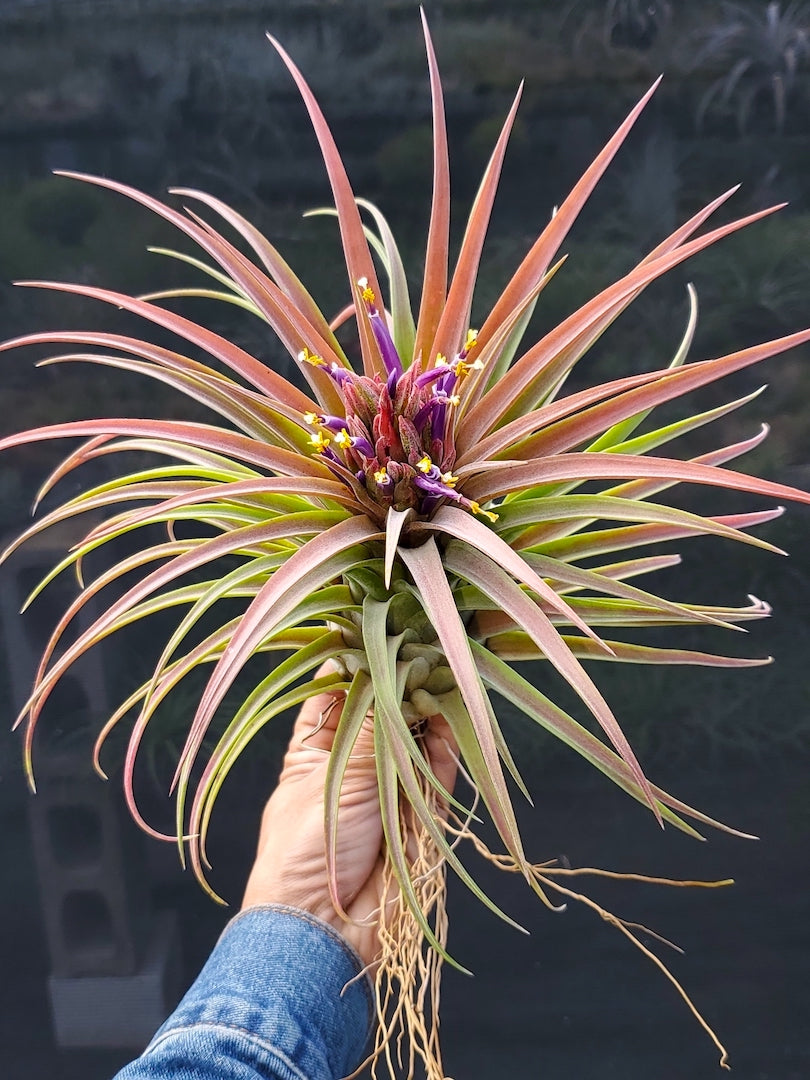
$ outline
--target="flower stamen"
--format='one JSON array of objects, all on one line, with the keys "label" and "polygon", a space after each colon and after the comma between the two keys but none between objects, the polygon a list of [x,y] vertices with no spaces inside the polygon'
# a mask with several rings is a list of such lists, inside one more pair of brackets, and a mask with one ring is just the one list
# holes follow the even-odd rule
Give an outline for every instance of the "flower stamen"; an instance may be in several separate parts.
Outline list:
[{"label": "flower stamen", "polygon": [[498,520],[499,516],[497,513],[484,509],[475,501],[470,500],[469,505],[470,508],[474,514],[487,517],[490,521],[494,522]]},{"label": "flower stamen", "polygon": [[324,452],[332,440],[322,431],[316,431],[310,438],[309,443],[315,448],[317,452]]},{"label": "flower stamen", "polygon": [[361,291],[361,297],[366,304],[373,308],[376,298],[374,291],[372,290],[366,277],[362,277],[358,279],[357,284]]},{"label": "flower stamen", "polygon": [[317,354],[313,353],[305,346],[298,354],[297,358],[299,363],[307,363],[315,367],[325,366],[326,362],[322,357]]}]

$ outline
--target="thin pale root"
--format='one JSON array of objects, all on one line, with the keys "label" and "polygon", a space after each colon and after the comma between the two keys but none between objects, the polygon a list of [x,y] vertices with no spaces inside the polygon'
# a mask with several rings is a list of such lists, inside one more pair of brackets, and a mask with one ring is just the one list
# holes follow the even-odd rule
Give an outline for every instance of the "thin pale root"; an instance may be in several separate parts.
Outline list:
[{"label": "thin pale root", "polygon": [[[382,1067],[391,1079],[412,1080],[419,1061],[428,1080],[445,1080],[439,1040],[439,1002],[443,957],[427,941],[397,882],[391,858],[386,851],[382,895],[390,898],[377,914],[381,952],[378,962],[369,970],[373,977],[377,1021],[374,1050],[351,1077],[356,1077],[368,1064],[376,1080]],[[729,879],[713,881],[679,880],[590,868],[571,868],[554,865],[554,861],[522,866],[508,855],[493,853],[472,830],[470,818],[463,820],[439,807],[435,791],[426,784],[424,794],[455,847],[463,840],[470,840],[478,853],[500,869],[525,875],[542,899],[555,910],[543,891],[547,889],[585,905],[629,939],[669,980],[720,1053],[720,1067],[729,1069],[727,1051],[673,973],[636,935],[640,932],[681,953],[679,946],[642,925],[618,917],[587,896],[565,886],[559,879],[583,875],[677,887],[715,888],[733,884]],[[415,896],[442,949],[447,943],[446,866],[431,837],[421,826],[415,831],[409,808],[401,808],[401,832],[407,848]]]},{"label": "thin pale root", "polygon": [[694,1017],[720,1052],[720,1067],[730,1070],[727,1051],[712,1028],[697,1008],[684,988],[660,958],[643,944],[633,932],[634,929],[650,935],[669,947],[681,952],[679,947],[647,928],[620,918],[604,908],[589,897],[565,887],[555,878],[585,874],[596,875],[615,880],[627,880],[678,887],[691,887],[714,888],[732,884],[731,880],[711,881],[684,881],[633,874],[626,874],[592,868],[570,869],[545,863],[526,867],[518,865],[508,854],[494,854],[467,826],[447,824],[448,830],[472,841],[479,854],[503,870],[525,874],[527,870],[538,887],[550,889],[567,898],[579,901],[621,932],[656,966],[673,985]]},{"label": "thin pale root", "polygon": [[[427,1080],[446,1080],[442,1065],[439,1038],[439,1009],[442,956],[428,943],[397,883],[390,857],[386,853],[382,894],[391,898],[378,912],[378,928],[381,950],[380,960],[369,970],[373,977],[377,1021],[374,1048],[369,1056],[352,1076],[356,1076],[370,1064],[372,1076],[377,1080],[382,1066],[392,1079],[413,1080],[417,1061],[421,1061]],[[406,823],[410,816],[407,809],[403,809],[401,827],[407,844],[415,896],[443,949],[446,945],[448,924],[446,908],[446,866],[433,841],[423,828],[416,832]],[[431,790],[424,793],[436,805],[435,795]]]}]

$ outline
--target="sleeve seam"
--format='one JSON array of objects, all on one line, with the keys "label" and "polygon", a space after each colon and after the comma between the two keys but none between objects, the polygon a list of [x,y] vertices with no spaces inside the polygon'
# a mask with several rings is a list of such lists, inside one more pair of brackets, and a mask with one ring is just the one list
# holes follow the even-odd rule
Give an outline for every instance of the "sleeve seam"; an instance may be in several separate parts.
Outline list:
[{"label": "sleeve seam", "polygon": [[360,972],[364,971],[365,967],[358,953],[335,928],[309,911],[291,906],[279,904],[262,904],[248,907],[236,914],[225,927],[223,931],[223,937],[229,928],[253,912],[262,911],[271,911],[296,918],[314,927],[324,930],[331,938],[353,962]]},{"label": "sleeve seam", "polygon": [[326,932],[332,941],[339,946],[356,971],[352,979],[348,980],[341,992],[341,996],[350,983],[360,980],[363,986],[369,1014],[369,1029],[371,1025],[373,1012],[373,1000],[372,982],[365,965],[357,952],[336,929],[318,917],[306,910],[287,905],[270,903],[250,906],[237,913],[224,928],[219,940],[226,936],[230,928],[247,916],[254,912],[268,911],[292,917]]},{"label": "sleeve seam", "polygon": [[308,1080],[308,1078],[288,1056],[272,1043],[262,1038],[249,1030],[235,1025],[225,1024],[214,1024],[205,1022],[174,1027],[160,1035],[147,1047],[142,1056],[145,1058],[173,1037],[185,1035],[204,1030],[208,1031],[240,1035],[250,1044],[270,1055],[285,1066],[298,1080]]}]

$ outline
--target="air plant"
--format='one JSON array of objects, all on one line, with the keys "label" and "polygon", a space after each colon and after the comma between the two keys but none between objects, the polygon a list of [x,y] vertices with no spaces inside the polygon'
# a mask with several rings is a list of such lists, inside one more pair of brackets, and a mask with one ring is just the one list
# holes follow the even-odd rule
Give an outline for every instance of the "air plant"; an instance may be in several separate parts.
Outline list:
[{"label": "air plant", "polygon": [[[89,647],[153,613],[177,610],[180,618],[149,680],[122,703],[100,733],[95,760],[109,731],[135,711],[122,779],[131,813],[149,833],[169,840],[141,818],[132,779],[142,740],[161,701],[203,664],[212,669],[189,729],[174,780],[177,842],[206,889],[206,835],[217,793],[255,735],[280,712],[326,690],[345,696],[327,776],[325,822],[330,888],[339,910],[336,852],[342,776],[364,718],[372,712],[386,864],[398,901],[379,912],[385,950],[376,974],[380,1020],[377,1058],[401,1027],[410,1036],[409,1076],[421,1056],[430,1077],[442,1077],[435,1025],[439,970],[446,951],[445,869],[451,867],[483,903],[498,912],[465,867],[458,839],[467,838],[501,867],[521,873],[543,901],[573,898],[605,911],[566,883],[566,868],[532,863],[524,852],[506,778],[528,794],[488,696],[493,690],[574,750],[664,822],[696,837],[691,823],[727,828],[651,783],[585,665],[592,661],[745,667],[769,662],[630,642],[623,635],[652,626],[696,624],[732,628],[770,612],[758,598],[741,607],[680,603],[631,582],[678,562],[678,555],[637,554],[644,546],[706,534],[778,551],[748,531],[779,516],[781,508],[705,517],[653,499],[681,482],[810,503],[808,494],[725,467],[762,441],[766,432],[687,460],[653,452],[752,401],[756,393],[661,426],[647,422],[654,408],[810,339],[807,330],[713,359],[686,363],[698,312],[692,288],[687,328],[669,366],[568,393],[564,380],[597,339],[647,286],[686,259],[770,213],[769,209],[698,234],[734,191],[723,194],[672,233],[633,269],[527,348],[520,343],[541,292],[562,264],[556,255],[577,215],[654,91],[645,94],[552,217],[477,330],[469,325],[480,256],[520,92],[509,112],[475,198],[452,276],[448,280],[449,176],[442,90],[432,43],[425,25],[433,114],[433,196],[418,319],[413,318],[406,275],[389,225],[376,207],[355,198],[328,126],[299,69],[272,37],[308,108],[331,184],[348,275],[349,305],[330,323],[274,246],[235,211],[201,191],[173,192],[198,209],[177,210],[110,179],[76,177],[132,198],[177,227],[210,261],[170,251],[216,284],[140,299],[84,284],[35,283],[119,307],[173,333],[211,359],[207,362],[119,333],[58,331],[31,334],[1,346],[69,346],[45,363],[80,361],[143,374],[181,391],[218,414],[221,424],[119,418],[55,424],[5,438],[0,449],[63,437],[83,440],[46,481],[39,498],[76,467],[107,454],[140,451],[166,460],[87,490],[33,524],[6,553],[44,528],[85,512],[111,509],[33,592],[114,539],[158,523],[169,530],[161,543],[147,529],[144,547],[83,584],[47,644],[25,712],[25,767],[32,778],[32,743],[38,719],[57,681]],[[229,341],[161,305],[169,295],[218,297],[265,319],[298,365],[299,387]],[[449,724],[471,798],[443,790],[421,746],[425,720],[438,714]],[[510,665],[542,659],[570,686],[605,734],[600,739]],[[194,771],[219,706],[252,656],[284,653],[237,707],[199,770]],[[81,608],[131,571],[142,572],[74,642],[60,649],[63,636]],[[475,833],[479,806],[491,816],[504,852],[491,853]],[[354,319],[361,357],[348,357],[334,330]],[[208,223],[205,212],[222,220],[245,244],[250,257]],[[648,956],[630,923],[610,918]],[[226,599],[228,616],[210,631],[208,621]],[[681,990],[723,1056],[726,1052]],[[404,836],[416,825],[417,851]]]}]

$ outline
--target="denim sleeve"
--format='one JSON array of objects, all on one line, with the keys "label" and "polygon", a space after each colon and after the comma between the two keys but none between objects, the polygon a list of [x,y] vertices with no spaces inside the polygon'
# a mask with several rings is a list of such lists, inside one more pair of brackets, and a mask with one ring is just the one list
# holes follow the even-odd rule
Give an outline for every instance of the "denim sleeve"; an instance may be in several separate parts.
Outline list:
[{"label": "denim sleeve", "polygon": [[373,1009],[370,983],[355,952],[335,930],[306,912],[276,904],[245,909],[228,924],[202,971],[173,1014],[165,1022],[141,1057],[124,1068],[114,1080],[337,1080],[348,1075],[360,1064],[369,1035]]}]

